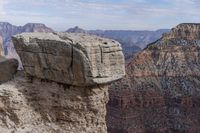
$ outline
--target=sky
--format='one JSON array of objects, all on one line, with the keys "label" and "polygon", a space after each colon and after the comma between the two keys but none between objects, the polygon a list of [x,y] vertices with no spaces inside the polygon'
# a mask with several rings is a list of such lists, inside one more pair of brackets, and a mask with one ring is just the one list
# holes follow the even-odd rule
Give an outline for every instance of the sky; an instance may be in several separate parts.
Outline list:
[{"label": "sky", "polygon": [[15,25],[23,25],[30,22],[39,23],[43,23],[57,31],[63,31],[71,27],[78,26],[85,29],[92,29],[133,30],[153,30],[167,28],[171,28],[181,23],[190,23],[194,22],[196,23],[200,22],[200,0],[0,0],[0,21],[9,22]]}]

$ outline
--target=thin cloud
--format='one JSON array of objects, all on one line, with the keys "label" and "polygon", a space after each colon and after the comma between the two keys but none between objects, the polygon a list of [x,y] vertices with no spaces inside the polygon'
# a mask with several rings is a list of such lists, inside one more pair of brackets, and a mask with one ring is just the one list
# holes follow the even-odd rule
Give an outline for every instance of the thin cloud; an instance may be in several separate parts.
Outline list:
[{"label": "thin cloud", "polygon": [[5,3],[7,2],[4,0],[0,0],[0,19],[2,15],[5,15],[5,12],[3,8]]},{"label": "thin cloud", "polygon": [[196,0],[121,0],[117,1],[113,0],[36,0],[29,0],[27,3],[27,0],[0,0],[0,14],[5,14],[0,17],[0,21],[7,21],[12,22],[18,24],[23,24],[29,22],[38,22],[45,23],[49,25],[57,30],[63,30],[63,28],[68,28],[71,26],[78,25],[88,29],[148,29],[169,28],[178,24],[178,23],[190,21],[191,22],[196,22],[200,21],[200,18],[197,17],[200,10],[200,1]]}]

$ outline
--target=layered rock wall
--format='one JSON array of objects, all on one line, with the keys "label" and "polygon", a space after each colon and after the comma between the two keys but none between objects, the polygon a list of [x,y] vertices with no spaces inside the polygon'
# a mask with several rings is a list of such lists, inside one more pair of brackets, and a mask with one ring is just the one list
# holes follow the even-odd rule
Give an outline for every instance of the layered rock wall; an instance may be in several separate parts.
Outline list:
[{"label": "layered rock wall", "polygon": [[37,133],[96,133],[107,133],[107,128],[105,120],[106,112],[106,104],[108,100],[108,86],[102,86],[80,87],[64,85],[53,82],[49,82],[37,79],[31,81],[23,78],[17,75],[13,80],[6,83],[0,85],[0,132],[13,132],[20,133],[24,132]]},{"label": "layered rock wall", "polygon": [[160,39],[153,43],[148,45],[142,52],[138,53],[132,61],[127,66],[127,76],[121,81],[114,83],[109,91],[110,99],[108,106],[108,130],[112,133],[186,133],[199,133],[200,131],[199,124],[200,126],[200,111],[199,109],[200,105],[199,101],[200,91],[199,93],[200,85],[200,35],[199,24],[181,24],[171,30],[168,35],[165,35]]},{"label": "layered rock wall", "polygon": [[173,28],[172,29],[169,33],[164,34],[163,38],[168,39],[174,39],[172,38],[181,39],[186,39],[190,40],[199,39],[200,37],[200,24],[198,23],[184,23],[180,24],[177,26]]}]

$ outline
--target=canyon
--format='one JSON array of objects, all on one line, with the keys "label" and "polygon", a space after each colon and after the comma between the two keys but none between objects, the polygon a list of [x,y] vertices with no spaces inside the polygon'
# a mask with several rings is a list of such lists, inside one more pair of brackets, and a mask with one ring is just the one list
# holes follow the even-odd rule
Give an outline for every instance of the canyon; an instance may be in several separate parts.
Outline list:
[{"label": "canyon", "polygon": [[[6,79],[0,79],[1,84],[0,87],[0,131],[22,133],[20,132],[41,133],[49,132],[56,133],[137,133],[198,133],[200,121],[199,99],[200,73],[200,24],[196,23],[184,23],[176,26],[169,31],[164,33],[160,39],[148,44],[143,50],[132,54],[129,61],[125,63],[124,57],[123,44],[111,39],[102,38],[104,33],[100,32],[98,36],[77,27],[71,29],[66,32],[55,32],[39,30],[41,32],[33,33],[22,33],[12,37],[13,45],[21,60],[24,71],[17,71],[18,62],[14,59],[6,59],[2,56],[0,60],[1,71]],[[0,43],[3,44],[4,38],[0,38]],[[8,68],[6,73],[3,68]]]},{"label": "canyon", "polygon": [[108,130],[111,133],[185,133],[195,133],[200,132],[199,126],[200,122],[199,98],[200,94],[199,90],[200,88],[200,46],[200,24],[184,23],[175,27],[156,41],[150,44],[142,51],[136,54],[134,58],[130,63],[126,65],[126,69],[127,75],[123,80],[113,83],[109,90],[110,100],[107,106],[108,110],[107,118]]}]

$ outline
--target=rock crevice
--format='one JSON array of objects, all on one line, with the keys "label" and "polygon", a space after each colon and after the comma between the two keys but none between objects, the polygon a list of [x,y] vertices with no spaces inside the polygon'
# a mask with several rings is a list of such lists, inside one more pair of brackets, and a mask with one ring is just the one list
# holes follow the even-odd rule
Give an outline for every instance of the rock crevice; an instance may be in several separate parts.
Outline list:
[{"label": "rock crevice", "polygon": [[[28,75],[33,76],[37,76],[38,78],[47,79],[62,83],[66,83],[80,86],[100,84],[108,83],[119,79],[125,74],[124,69],[124,59],[121,48],[119,43],[108,39],[103,39],[99,37],[86,35],[86,34],[52,33],[28,33],[22,34],[13,37],[13,41],[21,59],[25,70]],[[34,64],[34,68],[27,68],[28,64]],[[47,66],[50,73],[44,70]],[[64,75],[62,71],[66,73],[71,76]],[[53,72],[53,70],[57,70],[57,73]],[[67,68],[71,68],[70,72]],[[55,76],[59,74],[59,78]]]}]

